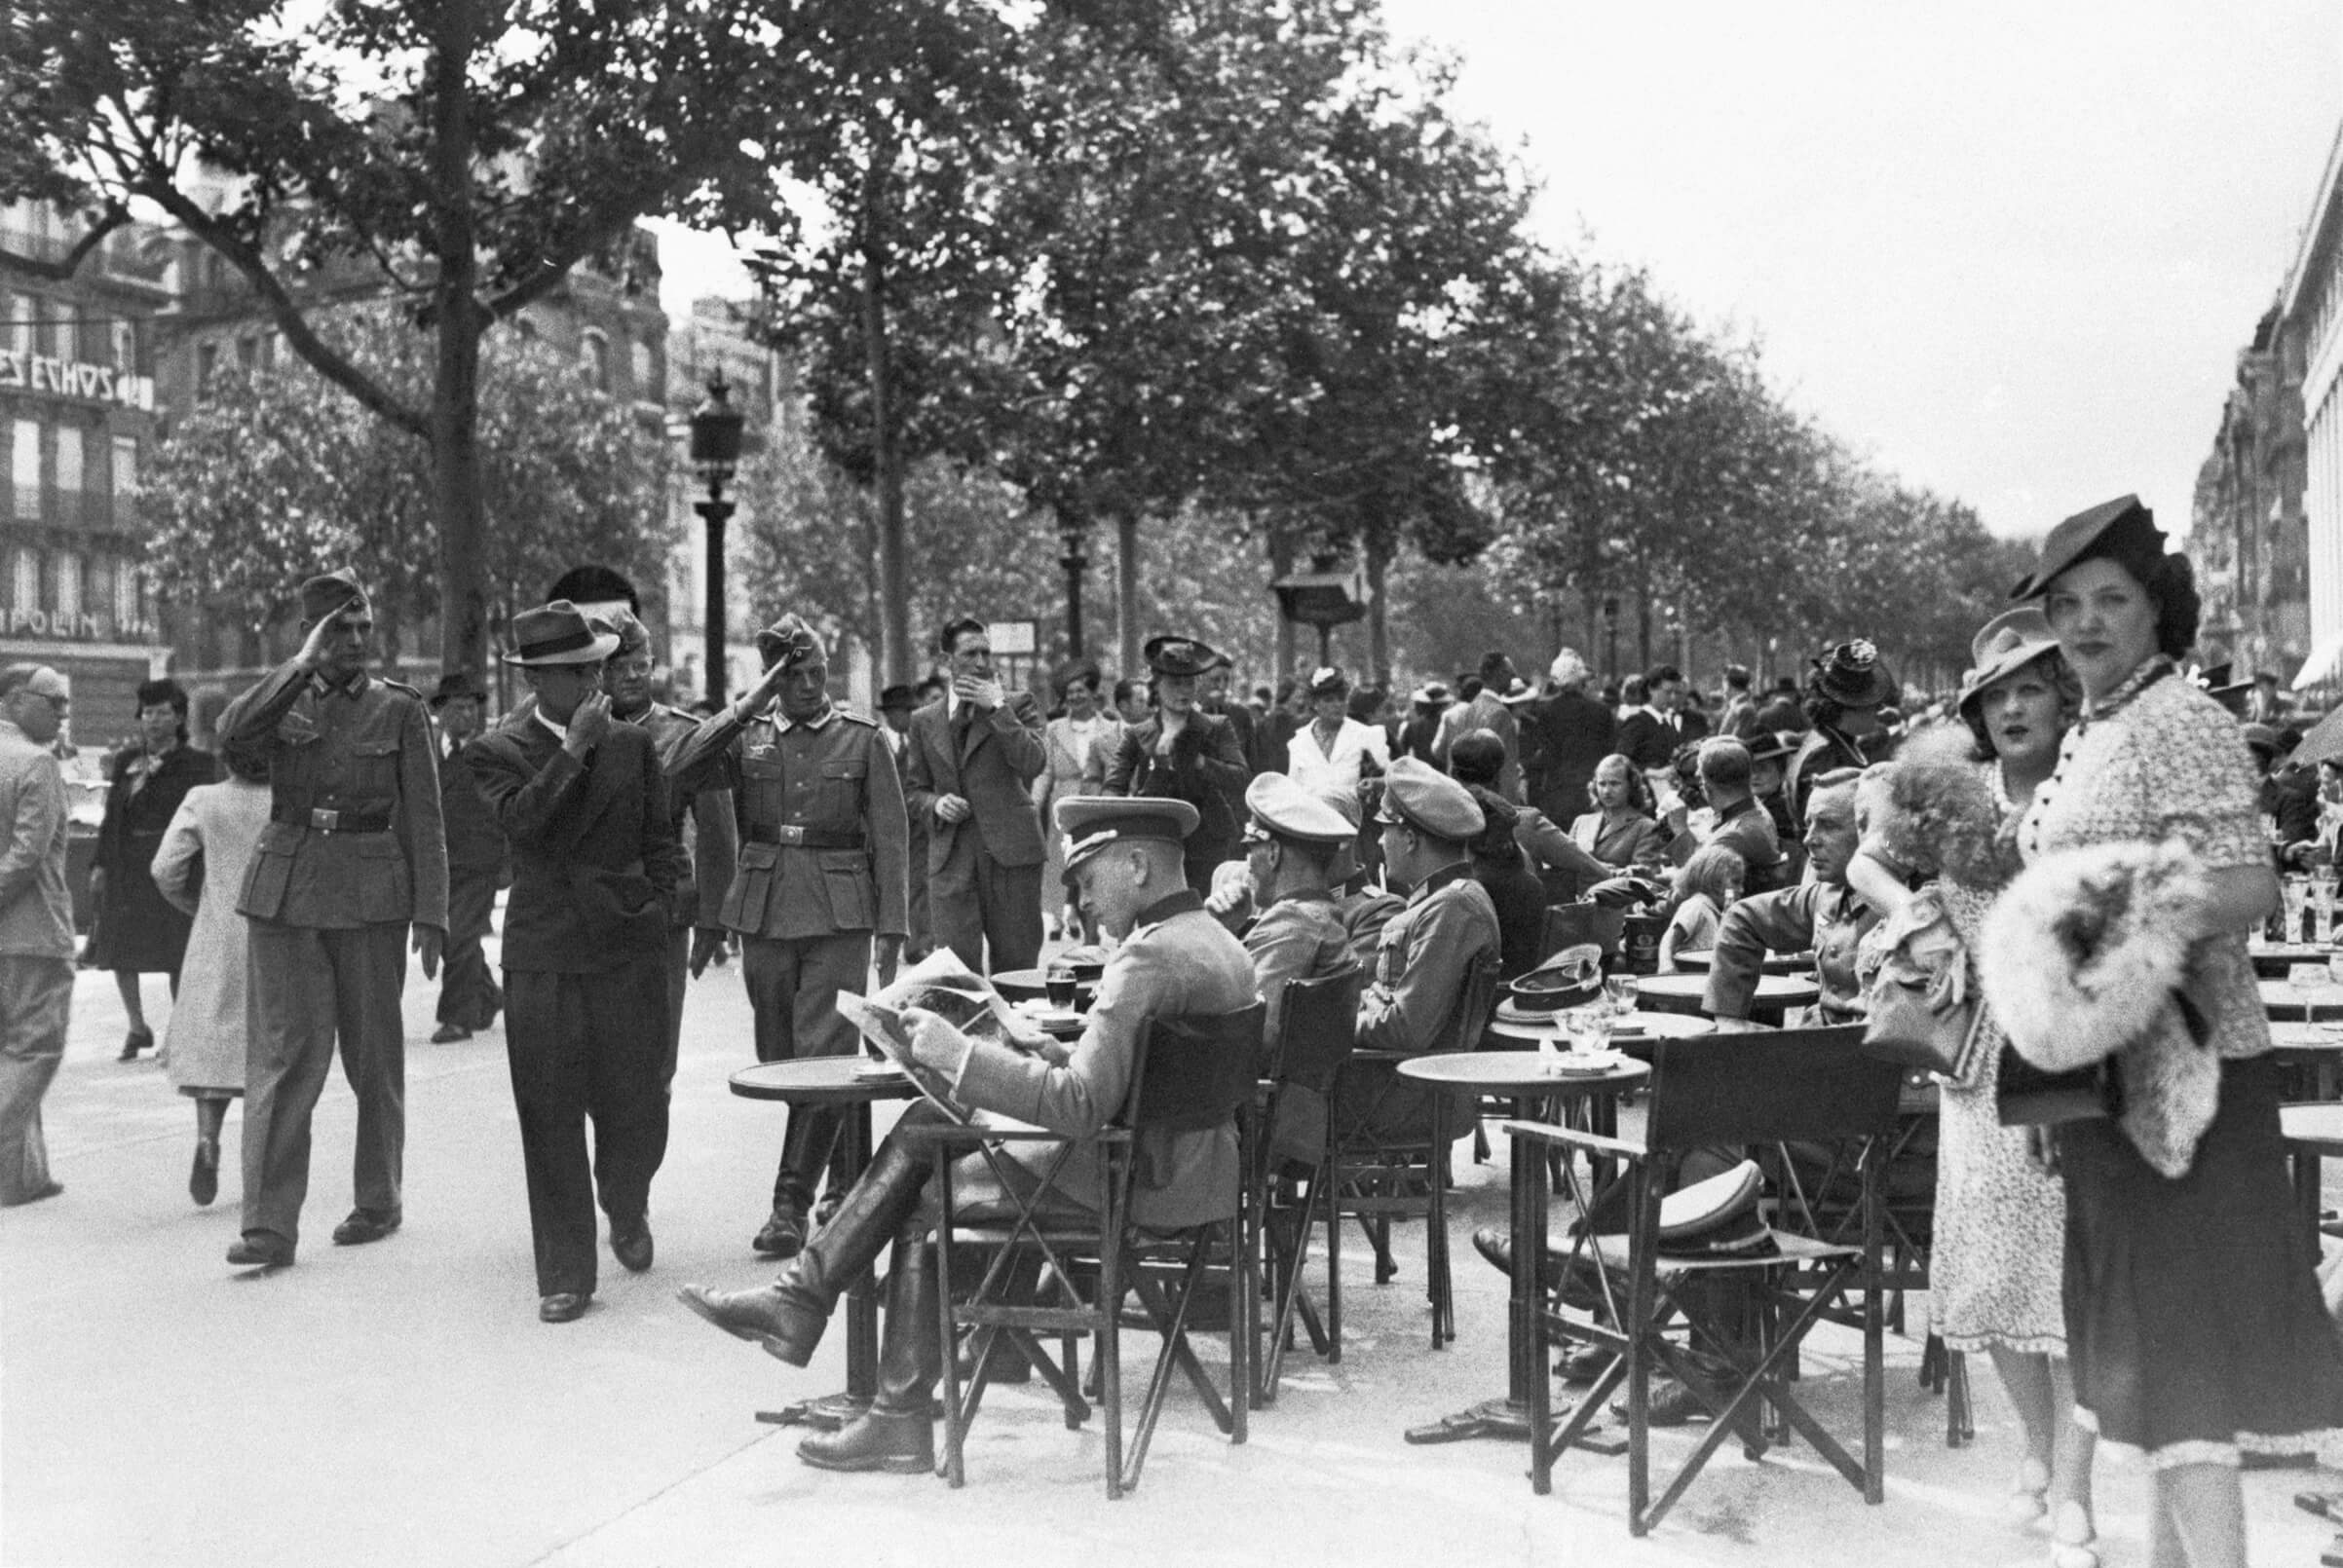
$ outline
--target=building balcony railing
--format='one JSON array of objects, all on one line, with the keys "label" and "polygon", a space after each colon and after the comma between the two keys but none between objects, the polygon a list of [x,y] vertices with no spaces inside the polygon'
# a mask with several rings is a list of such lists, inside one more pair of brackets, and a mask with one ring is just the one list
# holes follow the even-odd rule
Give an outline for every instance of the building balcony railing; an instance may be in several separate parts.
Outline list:
[{"label": "building balcony railing", "polygon": [[41,488],[37,484],[29,485],[19,483],[14,486],[13,514],[15,519],[27,522],[37,522],[41,520]]}]

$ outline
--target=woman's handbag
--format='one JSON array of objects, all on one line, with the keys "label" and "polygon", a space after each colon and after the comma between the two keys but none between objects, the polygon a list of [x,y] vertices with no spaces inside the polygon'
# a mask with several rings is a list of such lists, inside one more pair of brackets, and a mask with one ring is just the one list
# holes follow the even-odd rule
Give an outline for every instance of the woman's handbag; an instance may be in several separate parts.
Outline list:
[{"label": "woman's handbag", "polygon": [[1894,916],[1881,936],[1886,954],[1866,987],[1867,1022],[1862,1048],[1866,1054],[1908,1069],[1959,1077],[1976,1031],[1981,1007],[1968,980],[1968,953],[1932,887],[1924,887]]}]

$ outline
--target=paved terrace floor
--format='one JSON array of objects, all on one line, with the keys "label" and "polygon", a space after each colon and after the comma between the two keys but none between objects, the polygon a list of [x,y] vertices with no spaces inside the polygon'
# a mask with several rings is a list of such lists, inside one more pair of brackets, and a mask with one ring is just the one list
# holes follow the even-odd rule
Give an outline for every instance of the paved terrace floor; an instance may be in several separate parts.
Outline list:
[{"label": "paved terrace floor", "polygon": [[[1624,1460],[1569,1456],[1549,1498],[1531,1495],[1523,1449],[1487,1442],[1410,1448],[1401,1430],[1502,1389],[1504,1282],[1470,1251],[1469,1230],[1504,1214],[1502,1165],[1462,1168],[1455,1217],[1459,1342],[1437,1355],[1426,1346],[1419,1229],[1401,1231],[1402,1280],[1349,1291],[1349,1341],[1339,1368],[1296,1357],[1282,1400],[1232,1449],[1176,1395],[1136,1495],[1112,1505],[1102,1497],[1096,1431],[1069,1434],[1051,1402],[1015,1388],[996,1390],[969,1448],[964,1491],[927,1477],[828,1475],[796,1461],[796,1433],[754,1423],[752,1411],[843,1385],[842,1332],[800,1373],[713,1331],[671,1300],[684,1281],[742,1287],[771,1273],[747,1250],[778,1139],[777,1109],[729,1096],[725,1074],[748,1059],[749,1016],[735,964],[693,987],[668,1158],[653,1197],[658,1266],[638,1279],[606,1260],[596,1308],[570,1326],[537,1323],[519,1155],[500,1030],[452,1047],[427,1044],[435,987],[408,987],[407,1224],[384,1244],[336,1250],[326,1234],[345,1211],[354,1106],[337,1074],[321,1105],[300,1263],[269,1278],[240,1274],[221,1259],[238,1231],[235,1116],[219,1203],[197,1210],[184,1195],[193,1115],[151,1060],[117,1064],[123,1019],[109,976],[80,977],[69,1054],[47,1106],[60,1199],[0,1215],[0,1563],[32,1567],[770,1568],[774,1565],[1098,1560],[1117,1564],[1840,1564],[1873,1567],[2046,1562],[2046,1547],[1999,1518],[2019,1451],[2013,1419],[1989,1372],[1977,1367],[1977,1442],[1946,1450],[1943,1402],[1917,1387],[1918,1340],[1890,1337],[1888,1499],[1870,1509],[1802,1444],[1748,1464],[1730,1444],[1655,1535],[1638,1543],[1624,1529]],[[2288,1504],[2292,1492],[2335,1477],[2282,1470],[2246,1477],[2256,1564],[2314,1564],[2331,1532]],[[1851,1432],[1858,1407],[1854,1335],[1824,1329],[1808,1361],[1806,1389],[1827,1425]],[[2145,1486],[2138,1472],[2101,1467],[2100,1522],[2109,1568],[2143,1563]],[[1693,1439],[1663,1434],[1661,1461]]]}]

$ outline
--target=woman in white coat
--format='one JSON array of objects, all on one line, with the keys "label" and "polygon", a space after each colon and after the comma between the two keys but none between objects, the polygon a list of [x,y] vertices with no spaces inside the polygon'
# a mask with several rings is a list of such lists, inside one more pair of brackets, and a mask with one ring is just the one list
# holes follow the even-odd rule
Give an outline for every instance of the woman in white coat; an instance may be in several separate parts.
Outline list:
[{"label": "woman in white coat", "polygon": [[198,1135],[188,1190],[196,1203],[208,1206],[217,1194],[221,1132],[229,1100],[245,1093],[246,1047],[246,920],[235,908],[246,867],[270,815],[271,790],[266,780],[233,772],[225,781],[194,788],[185,796],[165,833],[150,869],[157,887],[169,904],[193,917],[180,988],[166,1032],[166,1069],[178,1091],[196,1101]]}]

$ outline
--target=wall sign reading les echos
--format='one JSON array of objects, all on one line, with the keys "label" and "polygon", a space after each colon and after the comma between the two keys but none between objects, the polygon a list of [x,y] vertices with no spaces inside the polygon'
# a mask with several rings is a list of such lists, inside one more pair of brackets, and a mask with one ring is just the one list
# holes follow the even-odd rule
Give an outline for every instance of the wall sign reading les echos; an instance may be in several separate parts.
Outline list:
[{"label": "wall sign reading les echos", "polygon": [[153,379],[130,374],[116,366],[38,355],[17,349],[0,349],[0,392],[14,391],[92,402],[107,403],[152,411],[154,404]]}]

